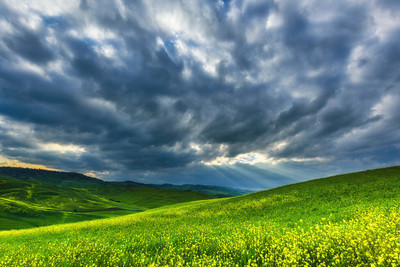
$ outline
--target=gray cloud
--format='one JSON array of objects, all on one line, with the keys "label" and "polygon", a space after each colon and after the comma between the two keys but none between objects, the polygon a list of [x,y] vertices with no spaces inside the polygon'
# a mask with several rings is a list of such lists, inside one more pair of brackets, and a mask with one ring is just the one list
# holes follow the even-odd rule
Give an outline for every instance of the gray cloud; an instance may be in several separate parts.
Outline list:
[{"label": "gray cloud", "polygon": [[4,42],[9,49],[31,61],[38,64],[42,64],[52,60],[53,56],[51,52],[42,42],[37,34],[33,32],[22,32],[8,38],[4,38]]},{"label": "gray cloud", "polygon": [[[0,82],[0,154],[23,162],[40,164],[64,170],[110,172],[108,179],[133,178],[152,181],[184,182],[182,177],[196,183],[204,180],[208,183],[253,187],[273,186],[289,182],[289,177],[300,179],[349,170],[371,166],[398,163],[400,140],[398,115],[400,67],[400,26],[396,3],[388,1],[373,1],[368,3],[304,1],[232,1],[165,1],[161,2],[87,1],[49,7],[45,2],[27,3],[26,8],[1,1]],[[260,153],[272,162],[207,167],[204,163],[223,157],[232,159],[247,153]],[[327,167],[325,174],[316,167],[296,178],[290,170],[310,169],[318,163]],[[280,166],[280,171],[270,172],[274,165]]]}]

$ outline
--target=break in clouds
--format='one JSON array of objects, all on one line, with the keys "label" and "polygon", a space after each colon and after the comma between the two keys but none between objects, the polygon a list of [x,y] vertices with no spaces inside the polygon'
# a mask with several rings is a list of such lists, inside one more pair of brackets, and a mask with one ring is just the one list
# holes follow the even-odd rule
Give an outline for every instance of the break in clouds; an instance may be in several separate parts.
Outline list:
[{"label": "break in clouds", "polygon": [[30,163],[62,170],[90,173],[106,179],[132,179],[144,182],[201,183],[258,188],[288,183],[289,178],[299,179],[374,167],[400,164],[400,6],[397,1],[250,1],[126,1],[122,0],[108,1],[22,1],[0,0],[0,154],[3,164]]}]

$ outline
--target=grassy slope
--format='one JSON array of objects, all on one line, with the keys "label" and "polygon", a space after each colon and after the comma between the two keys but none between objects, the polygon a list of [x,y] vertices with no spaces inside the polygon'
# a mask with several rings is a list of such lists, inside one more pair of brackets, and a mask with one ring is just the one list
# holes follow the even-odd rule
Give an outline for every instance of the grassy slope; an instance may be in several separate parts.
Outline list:
[{"label": "grassy slope", "polygon": [[109,182],[86,176],[80,173],[52,171],[35,169],[8,167],[0,167],[0,177],[4,177],[22,180],[33,179],[41,182],[65,187],[76,188],[91,188],[108,186],[123,187],[144,187],[159,188],[173,190],[181,190],[183,191],[188,190],[199,193],[208,195],[214,197],[227,197],[241,195],[251,193],[251,191],[240,189],[216,186],[204,185],[197,185],[187,184],[183,185],[161,184],[147,184],[130,181],[120,182]]},{"label": "grassy slope", "polygon": [[43,183],[55,185],[64,187],[79,188],[83,188],[103,185],[104,181],[95,178],[89,177],[79,173],[51,171],[38,169],[21,168],[11,167],[0,167],[0,177],[11,179],[22,180],[29,180],[27,181],[35,180]]},{"label": "grassy slope", "polygon": [[176,190],[162,189],[150,187],[131,187],[107,186],[105,187],[93,188],[89,190],[97,195],[101,195],[118,203],[125,203],[131,205],[136,205],[139,209],[143,210],[150,209],[162,206],[185,202],[193,201],[198,200],[208,199],[213,198],[205,194],[204,194],[186,190]]},{"label": "grassy slope", "polygon": [[[87,209],[100,210],[110,208],[131,209],[136,208],[132,205],[126,205],[122,203],[115,203],[103,197],[89,193],[83,189],[76,189],[68,188],[47,184],[32,180],[21,180],[7,179],[3,177],[0,181],[0,229],[16,229],[47,225],[59,223],[72,222],[109,217],[105,212],[101,213],[86,212],[82,213],[72,211],[75,210],[89,210]],[[120,210],[119,214],[128,214],[133,212]]]},{"label": "grassy slope", "polygon": [[[400,260],[400,167],[388,168],[332,177],[287,186],[239,197],[199,201],[158,208],[141,213],[115,218],[25,230],[0,232],[0,262],[4,265],[33,265],[54,264],[80,265],[84,264],[109,265],[124,265],[147,266],[151,264],[160,265],[168,265],[231,266],[235,264],[244,265],[334,265],[343,266],[368,265],[388,265],[399,266]],[[20,246],[29,241],[30,247]]]},{"label": "grassy slope", "polygon": [[[64,180],[63,186],[59,186],[30,179],[29,176],[18,179],[10,176],[0,175],[0,230],[29,228],[32,227],[111,217],[129,214],[139,211],[143,211],[151,208],[188,201],[203,199],[209,199],[209,196],[193,192],[184,192],[147,187],[132,187],[132,183],[127,187],[112,183],[108,184],[96,181],[75,179]],[[49,180],[53,177],[44,175],[42,180]],[[65,184],[78,186],[84,188],[71,188]]]},{"label": "grassy slope", "polygon": [[178,185],[168,184],[162,184],[160,185],[150,185],[152,186],[165,189],[186,190],[202,193],[216,197],[221,198],[229,197],[247,194],[254,192],[249,190],[240,189],[225,187],[216,186],[189,184]]}]

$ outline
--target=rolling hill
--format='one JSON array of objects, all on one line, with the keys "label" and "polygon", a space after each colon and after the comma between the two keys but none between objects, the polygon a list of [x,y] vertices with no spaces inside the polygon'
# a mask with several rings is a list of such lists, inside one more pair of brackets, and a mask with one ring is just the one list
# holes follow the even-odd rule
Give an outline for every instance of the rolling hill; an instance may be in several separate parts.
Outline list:
[{"label": "rolling hill", "polygon": [[233,188],[227,187],[214,186],[204,185],[194,184],[196,185],[190,184],[177,185],[171,184],[159,184],[161,185],[153,184],[149,184],[149,186],[166,189],[179,190],[189,190],[195,192],[202,193],[213,196],[218,198],[222,198],[242,195],[250,193],[254,192],[253,191],[242,189]]},{"label": "rolling hill", "polygon": [[110,186],[130,188],[137,187],[145,187],[158,188],[172,190],[179,190],[196,192],[219,198],[236,196],[253,192],[249,190],[217,186],[205,185],[198,185],[186,184],[182,185],[166,184],[147,184],[130,181],[115,182],[105,181],[78,173],[72,172],[66,172],[52,171],[37,169],[6,167],[0,167],[0,177],[22,180],[34,180],[46,183],[65,187],[78,188],[92,188]]},{"label": "rolling hill", "polygon": [[156,208],[139,213],[114,218],[35,228],[31,229],[0,232],[0,264],[7,266],[63,265],[130,266],[331,266],[399,266],[400,259],[400,167],[398,166],[319,179],[236,197],[195,201]]},{"label": "rolling hill", "polygon": [[69,172],[65,172],[53,171],[38,169],[23,168],[13,167],[0,167],[0,177],[12,179],[23,180],[30,180],[41,181],[39,182],[55,185],[66,187],[77,187],[77,188],[98,186],[104,184],[104,181],[95,178],[89,177],[79,173]]},{"label": "rolling hill", "polygon": [[134,213],[161,206],[196,200],[213,198],[208,195],[186,190],[171,190],[153,187],[133,182],[106,182],[77,173],[70,173],[31,169],[3,167],[0,171],[0,230],[27,228],[48,225],[111,217]]}]

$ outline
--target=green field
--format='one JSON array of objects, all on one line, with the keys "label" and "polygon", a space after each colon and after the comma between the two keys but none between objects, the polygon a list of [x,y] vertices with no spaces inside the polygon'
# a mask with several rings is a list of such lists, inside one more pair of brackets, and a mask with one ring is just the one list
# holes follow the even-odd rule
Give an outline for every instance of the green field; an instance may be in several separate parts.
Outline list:
[{"label": "green field", "polygon": [[74,222],[113,217],[135,213],[161,206],[197,200],[210,199],[210,195],[184,190],[171,190],[156,188],[133,182],[105,182],[79,174],[76,174],[17,168],[0,168],[0,213],[0,230],[20,229],[57,224]]},{"label": "green field", "polygon": [[196,201],[161,207],[134,214],[113,218],[19,230],[5,231],[0,232],[0,266],[186,266],[353,266],[400,266],[400,167],[386,168],[319,179],[237,197]]}]

